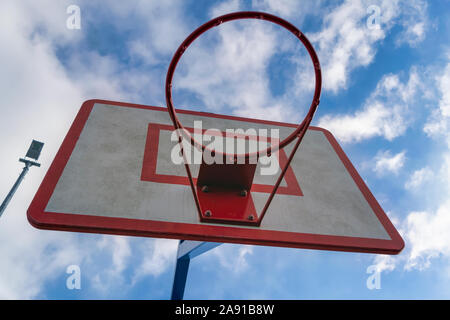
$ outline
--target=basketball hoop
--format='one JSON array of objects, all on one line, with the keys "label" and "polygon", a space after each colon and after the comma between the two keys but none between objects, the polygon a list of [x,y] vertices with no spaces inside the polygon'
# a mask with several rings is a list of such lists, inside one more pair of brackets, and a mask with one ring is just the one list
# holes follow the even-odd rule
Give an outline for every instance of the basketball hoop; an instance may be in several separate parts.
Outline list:
[{"label": "basketball hoop", "polygon": [[[275,194],[296,151],[311,122],[319,103],[322,82],[320,64],[314,48],[303,33],[290,23],[276,16],[262,12],[234,12],[213,19],[199,27],[186,38],[176,51],[172,59],[167,72],[165,87],[167,108],[174,126],[178,133],[181,152],[185,158],[180,131],[190,142],[193,146],[202,150],[202,152],[208,151],[234,160],[231,164],[208,164],[202,163],[197,181],[197,188],[195,187],[190,168],[185,159],[185,166],[201,221],[246,224],[259,226],[272,199]],[[188,47],[201,35],[210,29],[227,22],[241,19],[256,19],[268,21],[281,26],[288,30],[301,41],[309,53],[314,67],[315,77],[315,92],[309,110],[304,119],[292,133],[277,144],[269,146],[265,149],[239,155],[226,153],[219,150],[212,150],[196,140],[183,126],[179,120],[172,101],[172,81],[177,64]],[[247,160],[253,157],[269,156],[293,142],[296,138],[297,141],[276,183],[262,212],[259,217],[253,209],[249,209],[249,203],[242,200],[242,196],[249,198],[250,188],[252,184],[256,165],[247,164],[237,164],[239,159],[243,158]],[[222,201],[237,203],[232,217],[226,212],[219,208]],[[203,208],[201,202],[205,203],[218,202],[215,210]],[[227,177],[226,181],[212,181],[204,177],[212,175],[223,177]],[[215,186],[211,189],[211,183]]]}]

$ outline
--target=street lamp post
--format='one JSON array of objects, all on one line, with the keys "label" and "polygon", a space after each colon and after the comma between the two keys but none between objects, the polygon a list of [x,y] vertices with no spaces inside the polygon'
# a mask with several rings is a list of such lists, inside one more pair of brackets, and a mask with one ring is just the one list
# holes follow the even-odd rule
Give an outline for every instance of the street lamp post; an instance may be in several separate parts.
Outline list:
[{"label": "street lamp post", "polygon": [[32,160],[38,160],[41,151],[43,147],[44,143],[34,140],[33,140],[30,147],[27,152],[25,158],[20,158],[19,161],[24,163],[25,165],[23,168],[21,173],[8,194],[2,203],[0,207],[0,217],[1,217],[7,206],[24,178],[30,167],[35,166],[40,167],[40,164]]}]

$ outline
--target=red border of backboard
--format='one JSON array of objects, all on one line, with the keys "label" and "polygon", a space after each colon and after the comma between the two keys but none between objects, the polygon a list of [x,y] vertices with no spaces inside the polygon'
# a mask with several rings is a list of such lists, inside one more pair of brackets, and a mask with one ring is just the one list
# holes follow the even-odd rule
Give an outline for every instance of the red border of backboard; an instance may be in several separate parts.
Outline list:
[{"label": "red border of backboard", "polygon": [[[325,135],[368,202],[374,212],[392,240],[298,233],[226,226],[220,226],[205,224],[193,224],[122,218],[93,216],[84,214],[45,212],[45,208],[68,161],[95,103],[167,112],[165,108],[94,99],[84,102],[51,165],[27,211],[28,220],[35,228],[55,230],[93,233],[170,238],[205,241],[262,245],[327,250],[389,254],[397,254],[404,248],[403,240],[387,216],[330,132],[324,129],[310,126],[309,130],[321,130]],[[295,128],[296,124],[290,124],[200,112],[183,110],[176,110],[181,114],[187,114],[289,127]]]}]

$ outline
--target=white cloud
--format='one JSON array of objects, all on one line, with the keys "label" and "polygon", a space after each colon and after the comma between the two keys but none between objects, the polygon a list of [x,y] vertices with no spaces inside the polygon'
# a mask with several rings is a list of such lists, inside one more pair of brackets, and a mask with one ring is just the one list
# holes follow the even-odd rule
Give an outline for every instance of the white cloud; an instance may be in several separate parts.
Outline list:
[{"label": "white cloud", "polygon": [[140,279],[149,275],[154,277],[158,276],[167,270],[168,267],[174,264],[176,260],[176,256],[178,245],[178,240],[155,239],[157,240],[150,240],[146,241],[142,247],[141,251],[145,253],[141,262],[135,269],[135,273],[133,277],[133,283],[136,283]]},{"label": "white cloud", "polygon": [[82,33],[71,30],[66,27],[66,19],[70,16],[65,9],[74,2],[69,0],[64,0],[56,2],[51,0],[44,0],[37,2],[36,1],[24,0],[19,4],[15,1],[7,0],[2,2],[3,18],[1,25],[2,28],[15,24],[14,31],[20,30],[22,36],[40,36],[48,39],[52,39],[60,45],[71,43],[75,43],[81,39]]},{"label": "white cloud", "polygon": [[374,259],[373,263],[376,267],[376,271],[379,273],[384,272],[389,272],[394,270],[396,266],[397,258],[396,260],[397,257],[389,255],[376,255]]},{"label": "white cloud", "polygon": [[[407,270],[425,270],[431,266],[433,259],[441,258],[447,265],[450,261],[450,239],[448,231],[450,228],[450,203],[449,199],[450,191],[450,153],[446,150],[442,155],[442,164],[438,174],[433,175],[433,181],[438,187],[440,193],[434,196],[435,209],[431,208],[427,210],[413,211],[409,212],[404,220],[400,223],[395,224],[400,227],[399,231],[405,241],[405,250],[398,256],[377,256],[374,261],[380,271],[391,271],[400,265]],[[424,168],[415,172],[425,172],[424,176],[429,175],[428,168]],[[418,173],[418,180],[421,180],[422,173]],[[416,182],[413,178],[410,181],[412,185]]]},{"label": "white cloud", "polygon": [[150,48],[148,44],[146,44],[140,39],[136,40],[134,40],[130,41],[128,45],[131,58],[138,61],[142,61],[147,64],[152,65],[154,65],[160,62],[160,59],[157,58],[157,54]]},{"label": "white cloud", "polygon": [[447,183],[447,187],[449,187],[450,189],[450,153],[448,149],[447,151],[448,152],[443,155],[443,163],[442,165],[440,177]]},{"label": "white cloud", "polygon": [[253,255],[253,246],[247,245],[238,245],[240,246],[232,245],[221,245],[213,250],[211,253],[218,257],[220,265],[225,268],[235,273],[241,273],[246,271],[249,267],[248,260],[248,256]]},{"label": "white cloud", "polygon": [[[438,102],[438,107],[433,110],[431,115],[424,126],[424,131],[428,136],[433,137],[443,137],[446,139],[448,147],[450,148],[450,93],[449,89],[450,87],[450,62],[445,67],[442,73],[436,77],[436,85],[438,89],[440,94],[440,98]],[[449,58],[450,60],[450,53]]]},{"label": "white cloud", "polygon": [[[367,1],[358,0],[354,1],[345,1],[325,15],[323,29],[308,36],[315,46],[321,61],[323,76],[323,88],[336,93],[340,90],[347,88],[351,72],[357,68],[369,65],[374,59],[377,50],[377,46],[388,34],[394,25],[400,24],[402,28],[400,39],[414,45],[423,40],[427,26],[426,7],[421,0],[409,1],[395,1],[391,0]],[[367,12],[369,7],[374,5],[379,8],[379,28],[367,28],[367,22],[373,12]],[[412,21],[421,21],[411,27]]]},{"label": "white cloud", "polygon": [[[160,53],[167,54],[172,54],[188,34],[189,30],[185,24],[182,14],[182,9],[183,1],[153,1],[151,2],[145,1],[142,10],[141,15],[143,15],[148,23],[148,32],[151,40],[151,47],[157,49]],[[160,31],[164,29],[164,33]]]},{"label": "white cloud", "polygon": [[285,19],[293,19],[298,22],[301,23],[306,15],[311,14],[317,14],[320,12],[323,1],[315,0],[317,1],[308,1],[286,0],[252,0],[252,7],[254,10],[263,11],[273,14],[277,15]]},{"label": "white cloud", "polygon": [[413,189],[417,188],[423,184],[424,183],[431,180],[434,176],[433,172],[430,168],[426,167],[423,168],[415,171],[413,173],[405,184],[405,188],[408,189]]},{"label": "white cloud", "polygon": [[276,14],[283,15],[281,16],[289,17],[293,15],[298,12],[302,5],[299,1],[291,0],[252,0],[252,6],[257,9],[261,10],[270,11]]},{"label": "white cloud", "polygon": [[414,1],[407,1],[401,2],[400,10],[402,11],[402,18],[399,22],[403,29],[398,35],[396,39],[396,44],[400,45],[405,43],[414,48],[419,43],[423,41],[425,37],[427,29],[429,28],[429,23],[428,19],[427,10],[428,5],[426,1],[420,0],[416,0]]},{"label": "white cloud", "polygon": [[379,272],[385,271],[390,272],[400,266],[409,271],[416,270],[424,270],[431,267],[433,259],[442,258],[449,262],[450,254],[450,240],[448,231],[450,227],[450,202],[447,201],[438,206],[437,210],[410,212],[404,221],[400,224],[401,228],[399,230],[406,244],[405,249],[398,256],[382,255],[375,256],[373,263]]},{"label": "white cloud", "polygon": [[410,269],[414,268],[421,269],[429,267],[431,259],[443,255],[449,258],[450,254],[450,233],[447,231],[450,230],[450,202],[446,201],[434,212],[413,212],[409,214],[406,221],[407,227],[406,238],[411,249],[405,268]]},{"label": "white cloud", "polygon": [[[135,40],[130,42],[131,46],[135,45],[134,41],[140,41],[145,45],[146,49],[158,55],[169,55],[173,53],[179,45],[189,33],[184,17],[183,18],[185,1],[179,0],[151,1],[144,0],[136,0],[131,3],[127,1],[114,1],[105,6],[100,3],[88,2],[84,3],[86,7],[92,7],[92,10],[98,10],[102,13],[110,14],[110,19],[114,19],[115,25],[125,30],[132,30],[136,32],[132,35],[135,37],[138,30],[140,36]],[[88,17],[91,19],[98,19],[98,15]]]},{"label": "white cloud", "polygon": [[93,249],[104,254],[109,253],[112,261],[105,266],[96,265],[96,263],[92,261],[87,262],[87,269],[89,269],[89,275],[94,275],[90,277],[86,275],[84,279],[90,279],[92,282],[92,287],[104,295],[107,295],[111,293],[111,288],[119,286],[124,287],[124,270],[129,266],[128,263],[131,256],[131,249],[128,238],[117,236],[102,236],[96,247],[92,248]]},{"label": "white cloud", "polygon": [[241,1],[239,0],[229,0],[227,1],[223,1],[219,4],[217,6],[213,7],[211,11],[210,16],[212,18],[233,12],[238,11],[241,9]]},{"label": "white cloud", "polygon": [[385,37],[385,33],[382,28],[372,29],[367,28],[365,19],[367,15],[367,6],[360,1],[346,1],[325,16],[324,21],[324,28],[319,32],[310,35],[309,38],[316,46],[321,62],[324,81],[323,82],[323,89],[332,91],[336,93],[339,89],[346,88],[349,74],[355,68],[368,65],[374,59],[375,51],[374,44]]},{"label": "white cloud", "polygon": [[406,158],[405,155],[406,151],[400,152],[394,155],[391,155],[390,151],[384,151],[379,153],[375,158],[375,165],[373,169],[376,173],[382,175],[388,173],[392,173],[397,174],[404,164]]},{"label": "white cloud", "polygon": [[450,117],[450,91],[448,90],[450,87],[450,63],[448,64],[447,64],[443,73],[437,80],[438,80],[438,87],[442,95],[442,97],[439,103],[439,108],[441,112],[444,117]]},{"label": "white cloud", "polygon": [[374,103],[364,107],[364,109],[356,112],[352,115],[340,115],[336,116],[326,115],[319,119],[318,125],[329,130],[341,141],[345,143],[353,142],[357,142],[377,136],[382,136],[389,140],[392,140],[403,133],[406,127],[402,118],[400,109],[399,107],[389,108],[380,103]]},{"label": "white cloud", "polygon": [[[428,136],[435,137],[445,136],[448,132],[449,122],[447,118],[443,116],[440,110],[433,110],[430,117],[428,119],[423,129],[424,131]],[[450,142],[449,140],[449,144],[450,146]]]},{"label": "white cloud", "polygon": [[127,266],[127,261],[131,254],[131,249],[129,243],[128,237],[114,236],[102,236],[102,238],[97,247],[101,250],[106,250],[111,251],[112,255],[111,254],[112,260],[112,269],[114,274],[118,273],[120,274]]},{"label": "white cloud", "polygon": [[444,258],[448,263],[450,256],[450,237],[448,231],[450,228],[450,202],[447,200],[440,205],[436,210],[410,212],[402,223],[399,231],[404,239],[406,244],[404,251],[398,256],[377,255],[374,259],[374,263],[379,272],[385,271],[390,272],[400,266],[409,271],[416,270],[424,270],[430,268],[433,259]]},{"label": "white cloud", "polygon": [[401,82],[398,75],[390,74],[384,76],[379,82],[373,93],[366,99],[361,110],[357,110],[354,114],[334,115],[325,115],[318,120],[318,125],[329,130],[341,141],[345,143],[357,142],[379,136],[383,137],[390,141],[403,134],[411,121],[410,110],[416,96],[421,89],[418,72],[415,68],[411,68],[408,81],[405,84]]},{"label": "white cloud", "polygon": [[17,196],[0,220],[0,253],[1,257],[0,266],[0,299],[31,299],[41,294],[41,290],[46,281],[53,279],[65,272],[68,265],[80,263],[82,254],[78,247],[76,238],[73,234],[50,232],[44,234],[32,228],[25,219],[25,202],[19,203],[25,197]]}]

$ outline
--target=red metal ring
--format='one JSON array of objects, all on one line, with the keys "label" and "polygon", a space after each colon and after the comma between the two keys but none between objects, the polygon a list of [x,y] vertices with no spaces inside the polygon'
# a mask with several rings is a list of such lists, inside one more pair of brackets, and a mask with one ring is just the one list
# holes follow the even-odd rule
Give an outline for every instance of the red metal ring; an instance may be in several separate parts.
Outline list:
[{"label": "red metal ring", "polygon": [[205,146],[194,139],[190,133],[183,127],[176,114],[172,101],[172,79],[177,65],[181,57],[190,44],[197,38],[206,31],[223,23],[235,20],[244,19],[257,19],[269,21],[285,28],[295,35],[303,44],[311,57],[315,72],[315,89],[312,102],[308,112],[305,118],[291,134],[277,145],[270,146],[266,149],[251,153],[247,153],[242,155],[229,154],[215,150],[209,150],[228,157],[231,156],[235,159],[242,157],[246,159],[256,156],[262,156],[269,155],[278,150],[283,148],[297,138],[305,126],[309,126],[309,124],[319,103],[322,81],[320,64],[316,53],[312,45],[303,33],[290,23],[276,16],[262,12],[242,11],[244,12],[236,12],[217,17],[204,24],[191,33],[178,48],[173,57],[169,66],[166,78],[165,89],[167,107],[175,129],[182,129],[182,131],[190,140],[192,145],[201,148],[203,151],[209,149]]}]

